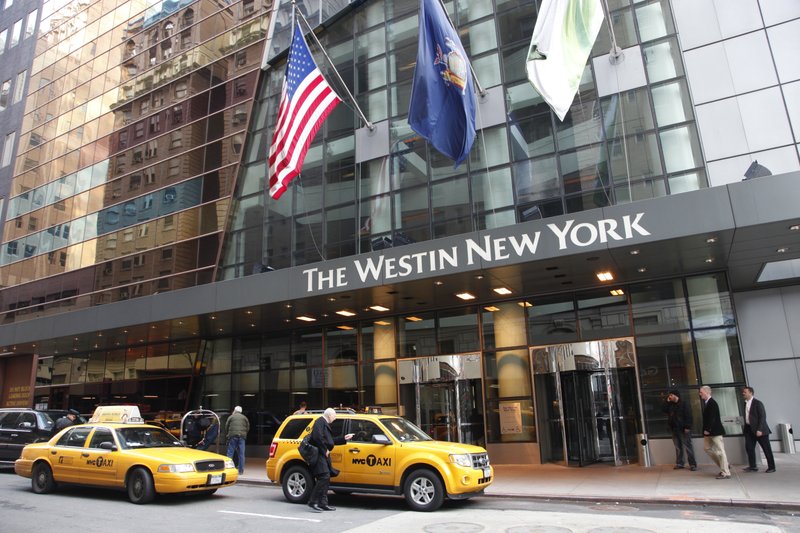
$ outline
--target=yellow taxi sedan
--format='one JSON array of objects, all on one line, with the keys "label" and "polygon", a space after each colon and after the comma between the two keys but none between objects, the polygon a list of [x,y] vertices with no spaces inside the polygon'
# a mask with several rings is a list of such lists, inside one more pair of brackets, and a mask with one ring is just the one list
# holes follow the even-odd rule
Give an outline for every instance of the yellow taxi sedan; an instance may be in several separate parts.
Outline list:
[{"label": "yellow taxi sedan", "polygon": [[32,491],[38,494],[51,492],[61,483],[108,487],[126,491],[130,502],[142,504],[152,501],[157,494],[180,493],[199,493],[211,495],[219,488],[232,485],[237,481],[238,471],[232,460],[219,454],[187,448],[165,429],[142,423],[137,409],[135,413],[131,410],[115,411],[115,416],[119,415],[119,421],[107,423],[102,415],[95,414],[87,424],[68,427],[51,438],[49,442],[31,444],[23,448],[22,455],[15,463],[15,471],[18,475],[32,479]]}]

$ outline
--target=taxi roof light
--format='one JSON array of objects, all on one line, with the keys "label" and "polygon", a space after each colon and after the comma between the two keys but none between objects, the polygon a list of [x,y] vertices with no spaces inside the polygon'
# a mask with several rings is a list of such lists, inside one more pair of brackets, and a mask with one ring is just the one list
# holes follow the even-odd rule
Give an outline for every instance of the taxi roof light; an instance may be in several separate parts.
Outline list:
[{"label": "taxi roof light", "polygon": [[95,423],[102,422],[106,423],[137,424],[145,423],[137,406],[133,405],[108,405],[106,406],[98,406],[89,420],[89,423]]}]

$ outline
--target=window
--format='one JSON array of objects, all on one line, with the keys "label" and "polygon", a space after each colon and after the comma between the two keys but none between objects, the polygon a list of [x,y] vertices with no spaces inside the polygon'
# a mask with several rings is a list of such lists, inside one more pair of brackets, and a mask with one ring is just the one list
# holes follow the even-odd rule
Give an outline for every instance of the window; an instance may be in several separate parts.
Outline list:
[{"label": "window", "polygon": [[245,66],[247,63],[247,56],[246,51],[238,51],[235,56],[236,64],[236,66],[241,67]]},{"label": "window", "polygon": [[175,96],[177,98],[183,98],[186,96],[187,92],[187,82],[183,81],[177,83],[174,90]]},{"label": "window", "polygon": [[131,259],[127,259],[122,261],[121,266],[121,270],[125,271],[127,270],[131,270],[132,266],[132,261]]},{"label": "window", "polygon": [[148,185],[153,185],[156,181],[155,167],[151,167],[146,169],[145,168],[144,174],[145,172],[145,184]]},{"label": "window", "polygon": [[128,144],[128,132],[129,131],[125,130],[119,133],[119,147],[122,148],[126,148]]},{"label": "window", "polygon": [[24,37],[27,38],[32,36],[35,30],[37,15],[39,10],[33,10],[27,15],[26,22],[25,33]]},{"label": "window", "polygon": [[22,25],[23,20],[19,18],[19,20],[15,22],[11,32],[11,36],[9,44],[9,49],[17,45],[21,39]]},{"label": "window", "polygon": [[[138,255],[133,258],[133,266],[135,267],[139,267],[144,265],[145,263],[145,255],[141,254],[142,255]],[[146,226],[142,226],[142,228],[146,228],[148,226],[144,225]]]},{"label": "window", "polygon": [[95,430],[89,445],[89,448],[100,448],[100,445],[106,443],[115,444],[112,434],[110,430],[105,428],[99,428]]},{"label": "window", "polygon": [[5,80],[0,87],[0,111],[5,110],[9,103],[9,97],[11,85],[11,80]]},{"label": "window", "polygon": [[85,444],[89,434],[92,431],[93,427],[88,427],[78,426],[69,430],[60,438],[56,444],[58,446],[83,447]]},{"label": "window", "polygon": [[153,194],[147,194],[143,199],[143,205],[142,210],[147,210],[152,208],[153,202]]},{"label": "window", "polygon": [[163,261],[172,259],[173,253],[173,249],[171,248],[166,248],[161,250],[161,260]]},{"label": "window", "polygon": [[[144,224],[138,228],[138,237],[141,238],[147,237],[149,233],[149,224]],[[143,265],[143,261],[142,259],[142,263]]]},{"label": "window", "polygon": [[[123,233],[123,241],[126,242],[131,242],[133,239],[133,230],[131,229],[126,229]],[[125,262],[123,262],[123,263],[123,269],[126,269],[124,268]]]},{"label": "window", "polygon": [[182,147],[182,135],[180,130],[176,131],[171,134],[171,143],[170,148],[172,149],[176,149]]},{"label": "window", "polygon": [[151,134],[158,133],[160,130],[160,118],[159,114],[154,116],[150,118],[149,126],[149,130]]},{"label": "window", "polygon": [[172,120],[173,124],[178,124],[182,123],[183,119],[183,106],[174,106],[172,109]]},{"label": "window", "polygon": [[137,174],[135,174],[130,176],[129,189],[131,191],[135,190],[140,188],[141,184],[141,175]]},{"label": "window", "polygon": [[139,106],[140,116],[142,116],[146,115],[149,111],[150,104],[149,100],[145,99],[140,102]]},{"label": "window", "polygon": [[5,51],[5,47],[7,39],[7,29],[3,29],[5,30],[0,31],[0,55]]},{"label": "window", "polygon": [[20,102],[24,93],[27,75],[27,69],[18,74],[15,83],[13,103],[17,103]]},{"label": "window", "polygon": [[134,127],[134,132],[135,138],[141,138],[144,134],[144,122],[139,121]]},{"label": "window", "polygon": [[157,150],[158,146],[156,141],[149,141],[146,146],[145,158],[149,159],[157,156]]},{"label": "window", "polygon": [[[169,215],[165,217],[164,217],[163,221],[164,229],[172,229],[174,226],[174,217],[173,215]],[[169,257],[173,256],[172,255],[172,253],[170,249]]]},{"label": "window", "polygon": [[12,158],[12,154],[14,145],[16,132],[12,132],[7,134],[5,138],[4,143],[2,150],[2,155],[0,161],[0,167],[4,167],[10,164]]},{"label": "window", "polygon": [[164,103],[164,99],[162,91],[161,92],[160,90],[153,93],[153,107],[156,108],[162,106]]}]

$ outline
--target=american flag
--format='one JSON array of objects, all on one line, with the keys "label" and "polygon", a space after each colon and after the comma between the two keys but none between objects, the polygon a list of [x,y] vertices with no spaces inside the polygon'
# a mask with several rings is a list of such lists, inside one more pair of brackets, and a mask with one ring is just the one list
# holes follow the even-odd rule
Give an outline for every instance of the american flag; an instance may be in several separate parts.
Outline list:
[{"label": "american flag", "polygon": [[269,194],[274,199],[278,199],[286,189],[289,182],[300,173],[309,145],[324,121],[334,108],[342,101],[324,79],[311,54],[299,28],[296,26],[291,44],[279,109],[277,122],[269,154]]}]

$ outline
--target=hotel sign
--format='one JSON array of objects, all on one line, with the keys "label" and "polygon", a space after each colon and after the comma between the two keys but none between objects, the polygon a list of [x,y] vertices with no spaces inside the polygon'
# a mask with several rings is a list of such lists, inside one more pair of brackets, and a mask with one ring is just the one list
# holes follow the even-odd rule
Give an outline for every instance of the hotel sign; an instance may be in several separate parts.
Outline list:
[{"label": "hotel sign", "polygon": [[[521,231],[500,237],[487,234],[476,237],[472,235],[455,240],[453,244],[430,249],[419,249],[423,245],[389,249],[384,253],[353,259],[349,262],[333,268],[321,266],[302,270],[305,292],[310,294],[319,291],[345,288],[352,285],[383,281],[401,280],[435,272],[445,274],[479,264],[486,266],[512,260],[536,260],[541,249],[556,250],[558,254],[567,254],[593,245],[630,240],[640,236],[651,236],[643,222],[644,212],[614,218],[606,218],[590,222],[568,219],[558,223],[548,223],[543,229],[526,232],[521,230],[529,225],[510,226]],[[407,248],[411,253],[402,254]]]}]

